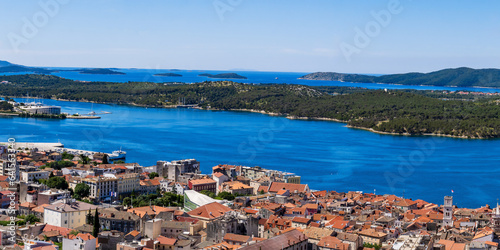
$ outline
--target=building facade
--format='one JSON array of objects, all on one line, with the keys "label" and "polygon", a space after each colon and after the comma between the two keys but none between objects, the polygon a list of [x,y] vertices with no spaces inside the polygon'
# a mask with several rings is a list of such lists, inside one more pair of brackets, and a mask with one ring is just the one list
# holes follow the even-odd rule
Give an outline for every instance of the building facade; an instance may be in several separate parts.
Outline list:
[{"label": "building facade", "polygon": [[61,227],[70,228],[75,228],[84,225],[86,222],[86,216],[89,211],[92,213],[97,209],[97,206],[93,205],[83,202],[72,200],[66,200],[65,202],[57,203],[44,207],[44,223],[50,225]]}]

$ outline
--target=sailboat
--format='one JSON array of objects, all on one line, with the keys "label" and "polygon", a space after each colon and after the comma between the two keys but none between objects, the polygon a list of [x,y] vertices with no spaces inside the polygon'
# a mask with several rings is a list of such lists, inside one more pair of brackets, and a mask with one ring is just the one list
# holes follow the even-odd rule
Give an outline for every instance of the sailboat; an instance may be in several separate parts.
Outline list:
[{"label": "sailboat", "polygon": [[97,115],[95,114],[97,113],[93,111],[93,104],[92,102],[91,111],[92,112],[88,113],[88,115],[93,116]]}]

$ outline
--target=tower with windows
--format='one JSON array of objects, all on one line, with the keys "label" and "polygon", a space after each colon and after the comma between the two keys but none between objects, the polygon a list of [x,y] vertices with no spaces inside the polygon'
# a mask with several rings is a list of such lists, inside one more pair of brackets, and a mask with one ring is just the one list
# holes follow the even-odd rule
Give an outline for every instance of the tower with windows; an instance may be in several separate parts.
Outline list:
[{"label": "tower with windows", "polygon": [[444,202],[443,221],[443,226],[446,227],[448,226],[451,227],[453,226],[453,197],[451,196],[445,196],[444,198]]}]

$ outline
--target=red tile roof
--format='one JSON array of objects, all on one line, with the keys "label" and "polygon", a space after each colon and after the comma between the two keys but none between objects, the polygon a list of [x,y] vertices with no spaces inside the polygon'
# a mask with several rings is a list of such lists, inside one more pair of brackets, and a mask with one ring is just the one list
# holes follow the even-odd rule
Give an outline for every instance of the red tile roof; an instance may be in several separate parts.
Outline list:
[{"label": "red tile roof", "polygon": [[173,246],[177,241],[176,239],[164,237],[165,236],[159,236],[155,239],[162,245],[166,245]]},{"label": "red tile roof", "polygon": [[286,183],[276,182],[272,182],[269,188],[269,192],[276,193],[280,190],[289,190],[291,194],[292,193],[295,193],[296,190],[299,193],[306,193],[308,190],[308,185],[306,184],[300,184]]},{"label": "red tile roof", "polygon": [[191,216],[195,217],[199,217],[207,219],[211,219],[220,217],[224,215],[226,213],[233,210],[230,208],[216,202],[213,202],[197,208],[187,213]]}]

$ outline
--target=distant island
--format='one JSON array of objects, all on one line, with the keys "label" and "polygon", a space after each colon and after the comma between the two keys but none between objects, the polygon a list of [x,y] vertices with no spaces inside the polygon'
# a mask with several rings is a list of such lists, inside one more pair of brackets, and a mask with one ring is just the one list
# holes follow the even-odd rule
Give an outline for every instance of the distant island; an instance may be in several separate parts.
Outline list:
[{"label": "distant island", "polygon": [[126,74],[121,72],[114,70],[116,69],[96,68],[69,69],[55,70],[38,67],[30,67],[21,65],[13,64],[7,61],[0,60],[0,73],[9,73],[26,72],[30,72],[38,74],[48,74],[56,72],[65,71],[71,71],[78,72],[82,74],[94,74],[115,75],[124,75]]},{"label": "distant island", "polygon": [[26,72],[30,72],[44,74],[48,74],[57,71],[43,68],[33,67],[29,67],[10,63],[10,62],[0,60],[0,73],[7,73]]},{"label": "distant island", "polygon": [[463,87],[500,87],[500,69],[476,69],[461,67],[462,68],[446,69],[428,73],[416,73],[394,74],[375,76],[359,74],[349,74],[330,72],[318,72],[305,75],[298,79],[315,80],[340,81],[358,83],[382,83],[389,84],[412,85],[452,86]]},{"label": "distant island", "polygon": [[102,68],[95,68],[93,69],[83,69],[75,70],[82,74],[95,74],[112,75],[125,75],[125,73],[116,71],[114,70]]},{"label": "distant island", "polygon": [[200,74],[197,76],[202,76],[210,78],[227,79],[247,79],[247,77],[239,75],[235,73],[225,73],[215,74],[202,73],[204,74]]},{"label": "distant island", "polygon": [[181,74],[171,73],[157,73],[159,74],[154,74],[154,76],[158,76],[169,77],[182,77],[182,75]]}]

